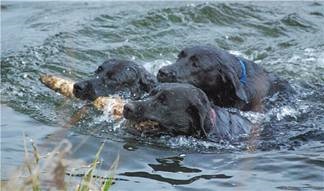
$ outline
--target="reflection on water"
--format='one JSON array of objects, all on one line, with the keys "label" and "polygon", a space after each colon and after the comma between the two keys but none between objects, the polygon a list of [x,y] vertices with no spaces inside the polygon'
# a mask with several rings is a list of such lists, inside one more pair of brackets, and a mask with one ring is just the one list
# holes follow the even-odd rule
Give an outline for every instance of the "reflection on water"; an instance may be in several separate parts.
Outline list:
[{"label": "reflection on water", "polygon": [[[73,145],[71,157],[75,159],[81,159],[89,162],[93,160],[94,156],[102,141],[106,142],[105,146],[100,157],[101,162],[100,169],[96,174],[97,177],[106,177],[106,171],[119,153],[120,160],[116,174],[114,188],[118,190],[128,190],[136,186],[142,189],[151,189],[162,188],[170,190],[175,190],[188,189],[199,190],[204,189],[213,191],[215,187],[225,189],[235,188],[248,190],[261,189],[266,185],[270,188],[287,189],[300,190],[298,189],[320,190],[324,189],[322,182],[323,178],[324,158],[323,154],[324,150],[324,146],[319,142],[314,142],[300,147],[295,151],[245,152],[241,151],[225,153],[190,153],[156,147],[140,144],[133,140],[124,142],[120,142],[67,132],[67,129],[57,128],[41,125],[37,122],[2,105],[2,121],[11,117],[22,120],[14,122],[6,123],[2,123],[2,127],[6,127],[21,133],[15,133],[9,137],[1,137],[2,153],[2,165],[6,167],[6,171],[2,171],[3,180],[8,176],[10,171],[20,164],[23,158],[23,154],[22,132],[25,131],[28,136],[34,138],[42,154],[46,154],[48,152],[65,138],[69,140]],[[69,179],[77,179],[85,173],[83,168],[68,171]],[[8,129],[3,132],[8,135]],[[33,133],[38,129],[37,134]],[[13,144],[15,139],[17,144]]]},{"label": "reflection on water", "polygon": [[[18,2],[4,2],[1,6],[1,26],[2,30],[1,47],[1,153],[2,179],[6,179],[10,170],[21,162],[23,153],[22,132],[34,139],[44,154],[65,138],[71,141],[73,146],[71,157],[91,162],[102,141],[106,142],[102,155],[102,170],[108,169],[119,152],[121,160],[119,165],[114,190],[127,190],[137,188],[144,190],[211,190],[220,189],[259,190],[265,188],[283,190],[324,190],[323,181],[324,155],[323,157],[324,121],[323,77],[324,69],[324,18],[323,6],[321,2],[303,2],[287,3],[283,2],[237,3],[168,2],[164,3],[68,2],[43,2],[38,3]],[[103,114],[90,108],[86,117],[68,129],[63,128],[74,114],[85,104],[77,100],[63,98],[43,86],[38,79],[40,75],[48,73],[76,80],[88,78],[98,65],[106,59],[115,57],[130,59],[144,65],[151,73],[156,73],[161,66],[173,63],[180,49],[186,46],[210,43],[252,60],[289,81],[296,92],[288,101],[276,95],[268,99],[271,109],[264,113],[245,112],[241,114],[261,125],[257,136],[249,137],[235,143],[215,143],[183,136],[175,137],[164,136],[160,138],[134,137],[125,132],[122,125],[114,124]]]}]

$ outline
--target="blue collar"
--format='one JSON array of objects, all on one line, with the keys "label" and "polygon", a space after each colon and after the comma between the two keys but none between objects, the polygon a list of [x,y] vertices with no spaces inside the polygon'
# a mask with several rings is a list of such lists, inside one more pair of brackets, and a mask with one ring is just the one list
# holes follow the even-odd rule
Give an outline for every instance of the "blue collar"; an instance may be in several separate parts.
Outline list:
[{"label": "blue collar", "polygon": [[247,81],[246,66],[244,62],[240,59],[239,58],[240,65],[241,63],[241,68],[242,70],[240,79],[239,79],[241,83],[245,85]]}]

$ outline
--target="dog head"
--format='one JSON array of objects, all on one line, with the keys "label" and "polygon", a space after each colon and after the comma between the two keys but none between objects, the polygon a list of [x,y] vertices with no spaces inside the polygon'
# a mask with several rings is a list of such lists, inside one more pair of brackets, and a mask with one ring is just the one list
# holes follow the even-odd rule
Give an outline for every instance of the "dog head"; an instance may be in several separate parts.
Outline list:
[{"label": "dog head", "polygon": [[140,98],[145,92],[149,92],[154,86],[156,82],[155,77],[146,71],[145,68],[131,61],[114,59],[111,59],[106,61],[96,69],[94,78],[74,83],[74,95],[78,98],[86,100],[93,100],[101,96],[108,96],[114,94],[119,94],[125,97],[136,99]]}]

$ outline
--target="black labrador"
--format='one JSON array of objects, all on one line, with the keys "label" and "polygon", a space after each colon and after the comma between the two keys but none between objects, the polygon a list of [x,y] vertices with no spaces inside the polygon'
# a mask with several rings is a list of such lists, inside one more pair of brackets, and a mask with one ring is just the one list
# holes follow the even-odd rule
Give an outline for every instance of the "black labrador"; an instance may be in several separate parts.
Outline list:
[{"label": "black labrador", "polygon": [[162,83],[154,88],[146,99],[127,103],[124,107],[124,118],[137,122],[151,120],[159,123],[159,131],[154,131],[154,133],[177,135],[186,135],[201,138],[206,138],[213,141],[220,140],[233,140],[241,135],[250,133],[252,125],[250,121],[242,117],[238,113],[230,112],[217,106],[213,106],[209,101],[205,93],[201,90],[189,84],[175,83]]},{"label": "black labrador", "polygon": [[212,46],[193,46],[195,47],[186,48],[179,53],[177,61],[173,64],[163,67],[159,71],[157,77],[160,82],[173,82],[190,83],[203,90],[216,105],[223,107],[235,107],[244,110],[248,110],[261,111],[261,102],[263,98],[280,90],[290,87],[287,81],[283,81],[274,75],[269,73],[260,66],[249,60],[235,56],[225,51]]},{"label": "black labrador", "polygon": [[156,77],[148,72],[143,66],[139,65],[132,61],[115,59],[111,59],[106,61],[96,69],[95,76],[91,79],[85,80],[74,84],[74,95],[78,98],[86,100],[93,100],[101,96],[107,96],[115,94],[120,94],[123,98],[138,99],[148,92],[154,87],[157,82]]}]

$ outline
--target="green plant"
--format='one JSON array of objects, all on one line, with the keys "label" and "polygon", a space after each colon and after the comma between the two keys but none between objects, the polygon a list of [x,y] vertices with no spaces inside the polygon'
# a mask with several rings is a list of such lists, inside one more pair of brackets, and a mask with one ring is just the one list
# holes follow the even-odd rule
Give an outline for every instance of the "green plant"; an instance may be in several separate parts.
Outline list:
[{"label": "green plant", "polygon": [[[31,141],[32,151],[32,158],[27,148],[26,139],[24,139],[25,145],[25,161],[8,181],[5,182],[1,182],[1,190],[13,190],[22,191],[26,190],[41,191],[42,188],[47,190],[54,185],[59,190],[69,190],[73,189],[77,191],[84,191],[95,190],[108,191],[112,186],[119,159],[119,154],[111,166],[107,173],[109,176],[102,178],[95,175],[96,168],[100,161],[99,160],[100,154],[104,146],[104,142],[100,147],[96,154],[94,159],[86,173],[82,177],[81,182],[77,185],[70,182],[66,182],[65,178],[67,175],[66,171],[67,167],[67,163],[64,158],[71,148],[71,144],[67,141],[63,141],[50,153],[45,157],[42,158],[35,144]],[[96,186],[95,182],[99,180],[101,186]],[[42,176],[40,176],[40,172],[42,172]],[[50,181],[51,185],[47,185]]]}]

